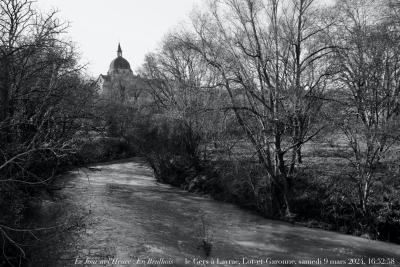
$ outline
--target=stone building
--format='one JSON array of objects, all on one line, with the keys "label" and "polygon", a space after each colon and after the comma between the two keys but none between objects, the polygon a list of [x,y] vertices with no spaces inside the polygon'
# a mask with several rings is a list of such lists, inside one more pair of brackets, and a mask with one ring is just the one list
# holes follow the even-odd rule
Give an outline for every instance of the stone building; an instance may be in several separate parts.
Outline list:
[{"label": "stone building", "polygon": [[145,81],[138,76],[133,73],[130,66],[129,62],[122,56],[122,52],[121,45],[118,43],[117,56],[111,63],[108,71],[106,75],[100,74],[99,81],[101,90],[100,92],[103,97],[114,102],[122,103],[126,104],[131,103],[139,104],[141,98],[146,98],[146,92],[145,88],[147,87]]}]

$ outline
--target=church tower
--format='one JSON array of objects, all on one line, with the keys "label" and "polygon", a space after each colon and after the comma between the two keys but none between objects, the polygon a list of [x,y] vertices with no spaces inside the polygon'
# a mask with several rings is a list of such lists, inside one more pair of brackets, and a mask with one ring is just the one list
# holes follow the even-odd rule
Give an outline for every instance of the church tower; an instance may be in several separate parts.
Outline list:
[{"label": "church tower", "polygon": [[122,57],[122,50],[119,42],[118,46],[117,55],[118,57]]},{"label": "church tower", "polygon": [[120,44],[118,44],[117,51],[117,57],[111,61],[107,74],[108,75],[100,75],[99,79],[100,91],[101,96],[106,100],[118,104],[128,105],[139,109],[149,104],[152,98],[151,92],[148,81],[143,79],[139,75],[135,75],[132,71],[129,63],[123,56],[123,52]]},{"label": "church tower", "polygon": [[117,56],[110,64],[109,69],[106,75],[100,75],[101,94],[111,100],[119,102],[126,102],[129,97],[129,92],[134,91],[135,77],[132,71],[129,63],[122,55],[122,49],[120,44],[118,43]]},{"label": "church tower", "polygon": [[118,44],[117,54],[117,58],[114,59],[111,63],[109,68],[108,75],[118,74],[125,73],[132,73],[129,62],[124,58],[122,56],[122,51],[121,46],[122,45]]}]

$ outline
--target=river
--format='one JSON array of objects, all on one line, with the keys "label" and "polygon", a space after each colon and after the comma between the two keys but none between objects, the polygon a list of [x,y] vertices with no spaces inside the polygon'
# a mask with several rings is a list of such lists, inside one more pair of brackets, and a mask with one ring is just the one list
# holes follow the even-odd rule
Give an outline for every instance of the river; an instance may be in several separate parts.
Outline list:
[{"label": "river", "polygon": [[[400,262],[400,246],[332,232],[297,226],[279,221],[269,220],[231,204],[216,201],[205,196],[196,195],[156,181],[150,168],[140,158],[133,161],[102,164],[86,169],[77,170],[64,175],[59,183],[62,188],[58,193],[63,197],[58,200],[74,204],[77,227],[71,228],[58,239],[59,244],[48,247],[48,262],[40,260],[35,266],[216,266],[340,266],[365,262],[369,266],[383,266],[377,263],[384,261],[388,263]],[[211,248],[209,257],[206,253],[207,248]]]}]

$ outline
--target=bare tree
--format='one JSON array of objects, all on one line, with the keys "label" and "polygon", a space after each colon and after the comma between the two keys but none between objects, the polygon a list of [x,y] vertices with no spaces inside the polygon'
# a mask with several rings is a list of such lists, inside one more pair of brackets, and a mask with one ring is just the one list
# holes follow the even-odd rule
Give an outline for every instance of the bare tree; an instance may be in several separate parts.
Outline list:
[{"label": "bare tree", "polygon": [[338,6],[340,19],[337,27],[332,36],[332,41],[340,48],[336,52],[336,65],[339,70],[337,88],[339,104],[335,107],[339,111],[335,116],[337,124],[345,135],[352,152],[351,165],[356,172],[352,177],[356,187],[360,208],[365,214],[368,210],[369,200],[375,184],[379,178],[376,174],[380,163],[392,146],[399,140],[400,134],[399,130],[400,98],[399,47],[400,35],[392,21],[387,20],[383,14],[382,5],[376,1],[343,1]]},{"label": "bare tree", "polygon": [[[69,155],[76,152],[79,137],[78,133],[84,129],[83,125],[90,115],[91,99],[95,94],[95,83],[82,76],[81,69],[77,64],[76,52],[71,44],[63,39],[62,35],[66,30],[68,25],[58,20],[54,11],[46,15],[33,8],[33,2],[28,0],[0,0],[0,196],[1,200],[0,219],[0,235],[3,241],[1,246],[16,247],[24,257],[23,246],[13,238],[22,231],[18,230],[18,216],[22,216],[18,210],[18,205],[23,206],[29,197],[28,192],[32,192],[43,186],[47,185],[56,172],[60,162],[67,160]],[[8,259],[4,252],[8,249],[3,249],[3,257]]]},{"label": "bare tree", "polygon": [[[295,154],[301,162],[300,148],[303,144],[311,139],[319,130],[314,127],[315,115],[321,104],[317,100],[324,88],[325,77],[329,76],[329,72],[321,63],[332,51],[331,47],[317,41],[330,25],[318,22],[318,12],[312,1],[255,1],[249,0],[245,1],[228,0],[212,2],[207,13],[197,15],[193,20],[194,34],[188,33],[184,39],[187,45],[199,53],[211,69],[219,75],[219,86],[226,89],[230,97],[231,107],[269,176],[279,211],[283,208],[283,215],[291,216],[290,207],[291,187],[296,160]],[[290,151],[294,155],[287,160],[287,155]]]},{"label": "bare tree", "polygon": [[[211,136],[221,119],[223,111],[217,103],[220,103],[221,92],[215,88],[215,76],[211,70],[206,66],[200,55],[189,49],[180,39],[180,35],[178,32],[169,35],[164,41],[163,46],[158,54],[148,54],[143,70],[143,74],[153,92],[154,102],[158,108],[158,112],[164,113],[164,118],[181,122],[194,134],[192,138],[197,139],[201,136],[204,141]],[[204,142],[205,150],[208,143]]]}]

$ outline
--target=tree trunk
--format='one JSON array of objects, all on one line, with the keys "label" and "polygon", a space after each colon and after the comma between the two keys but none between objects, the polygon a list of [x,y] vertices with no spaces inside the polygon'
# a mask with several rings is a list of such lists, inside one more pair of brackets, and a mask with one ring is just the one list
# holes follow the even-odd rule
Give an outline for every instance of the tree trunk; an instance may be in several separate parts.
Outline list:
[{"label": "tree trunk", "polygon": [[303,161],[302,158],[302,152],[301,150],[302,146],[298,146],[296,150],[297,160],[297,161],[300,165]]},{"label": "tree trunk", "polygon": [[10,89],[9,82],[9,68],[8,59],[4,57],[1,63],[2,63],[0,67],[0,123],[1,139],[0,141],[3,143],[7,143],[9,136],[9,128],[7,120],[8,120],[9,106],[9,96],[10,92],[9,87]]}]

